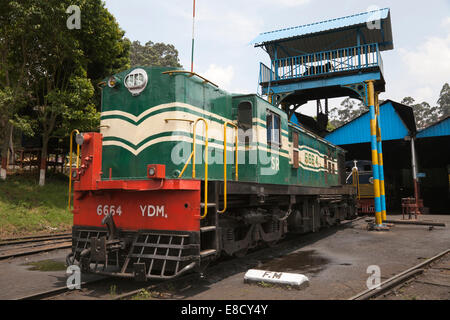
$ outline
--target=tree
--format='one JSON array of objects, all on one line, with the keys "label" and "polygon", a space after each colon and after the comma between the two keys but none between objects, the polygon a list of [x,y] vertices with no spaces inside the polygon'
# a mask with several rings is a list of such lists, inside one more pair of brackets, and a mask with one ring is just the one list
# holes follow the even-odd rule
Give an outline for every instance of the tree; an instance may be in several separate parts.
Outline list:
[{"label": "tree", "polygon": [[439,111],[437,107],[431,107],[429,103],[425,102],[419,103],[415,103],[415,100],[411,97],[405,97],[401,102],[401,103],[412,107],[416,124],[418,129],[422,129],[434,122],[438,120],[439,116]]},{"label": "tree", "polygon": [[414,115],[416,122],[417,127],[419,130],[424,128],[439,120],[440,118],[444,118],[450,115],[450,87],[448,83],[445,83],[441,89],[439,98],[437,102],[438,106],[432,107],[428,102],[415,103],[415,99],[411,97],[406,97],[400,102],[413,108]]},{"label": "tree", "polygon": [[[41,166],[39,184],[45,184],[45,171],[49,138],[56,136],[67,136],[75,124],[93,130],[97,129],[99,117],[94,105],[94,86],[101,79],[122,69],[129,67],[129,41],[123,38],[124,33],[119,27],[113,16],[108,12],[101,0],[45,0],[9,1],[16,7],[20,1],[27,22],[22,32],[31,38],[27,46],[22,46],[20,54],[26,62],[27,79],[23,87],[32,93],[27,105],[29,111],[26,118],[16,115],[17,124],[29,129],[34,134],[39,133],[42,138]],[[65,11],[72,5],[78,5],[81,13],[81,29],[69,29],[67,22],[69,15]],[[15,46],[7,50],[20,51]],[[13,51],[8,51],[7,56],[11,55]],[[13,14],[10,19],[15,19]]]},{"label": "tree", "polygon": [[439,106],[439,110],[440,116],[445,118],[446,117],[450,116],[450,85],[447,83],[445,83],[440,93],[440,96],[437,102]]},{"label": "tree", "polygon": [[329,115],[331,120],[330,121],[331,126],[337,128],[351,121],[359,116],[369,110],[360,100],[357,104],[356,100],[348,97],[341,102],[341,108],[336,107],[331,109]]},{"label": "tree", "polygon": [[11,146],[13,131],[13,118],[17,111],[24,107],[29,93],[25,87],[25,83],[30,80],[27,76],[27,69],[33,62],[36,53],[31,50],[29,55],[22,54],[36,45],[36,40],[28,33],[26,29],[30,22],[30,17],[28,9],[22,2],[11,1],[7,2],[4,1],[0,3],[0,138],[2,139],[1,148],[1,155],[2,161],[0,171],[0,179],[6,179],[6,169],[8,150]]},{"label": "tree", "polygon": [[180,63],[179,64],[178,52],[174,46],[170,44],[158,43],[153,43],[152,41],[148,41],[145,45],[141,45],[139,41],[133,41],[131,45],[130,58],[132,67],[141,66],[154,66],[177,67],[182,67]]}]

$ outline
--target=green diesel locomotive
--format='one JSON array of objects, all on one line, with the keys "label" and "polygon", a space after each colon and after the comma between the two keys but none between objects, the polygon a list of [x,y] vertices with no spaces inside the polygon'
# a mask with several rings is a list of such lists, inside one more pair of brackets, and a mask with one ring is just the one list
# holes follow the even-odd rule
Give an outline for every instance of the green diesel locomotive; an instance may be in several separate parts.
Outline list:
[{"label": "green diesel locomotive", "polygon": [[222,255],[243,255],[250,249],[262,244],[272,245],[284,237],[288,232],[299,233],[313,232],[355,216],[355,188],[345,183],[345,151],[298,125],[290,122],[286,113],[255,94],[246,95],[230,94],[199,75],[186,71],[160,67],[137,67],[112,76],[102,84],[102,104],[100,133],[84,133],[76,137],[81,147],[81,165],[74,173],[74,206],[73,249],[67,262],[80,264],[83,271],[144,280],[150,278],[171,278],[193,269],[200,271],[211,261]]}]

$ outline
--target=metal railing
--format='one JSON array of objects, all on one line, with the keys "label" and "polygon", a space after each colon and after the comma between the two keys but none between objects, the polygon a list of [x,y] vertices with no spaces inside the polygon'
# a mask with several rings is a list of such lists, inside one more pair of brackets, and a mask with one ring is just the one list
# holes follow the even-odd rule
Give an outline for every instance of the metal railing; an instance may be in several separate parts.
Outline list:
[{"label": "metal railing", "polygon": [[302,78],[327,74],[331,74],[337,72],[359,70],[378,66],[383,73],[383,64],[377,42],[373,44],[369,44],[320,52],[297,56],[272,60],[272,69],[261,63],[260,68],[260,83],[268,82],[276,80],[280,80]]},{"label": "metal railing", "polygon": [[274,80],[275,78],[275,73],[270,69],[272,68],[267,67],[264,63],[260,63],[260,75],[259,77],[260,83],[265,82],[269,82]]}]

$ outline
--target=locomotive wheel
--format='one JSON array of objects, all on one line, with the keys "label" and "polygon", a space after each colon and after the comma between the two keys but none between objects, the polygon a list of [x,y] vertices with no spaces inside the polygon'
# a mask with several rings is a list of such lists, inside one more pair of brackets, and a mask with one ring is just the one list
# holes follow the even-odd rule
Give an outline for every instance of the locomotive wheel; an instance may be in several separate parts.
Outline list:
[{"label": "locomotive wheel", "polygon": [[276,240],[272,241],[266,242],[264,243],[268,246],[266,247],[272,248],[276,246],[279,240]]},{"label": "locomotive wheel", "polygon": [[234,256],[238,258],[242,258],[245,257],[248,251],[248,248],[243,248],[245,249],[242,249],[238,251],[237,250],[234,254]]}]

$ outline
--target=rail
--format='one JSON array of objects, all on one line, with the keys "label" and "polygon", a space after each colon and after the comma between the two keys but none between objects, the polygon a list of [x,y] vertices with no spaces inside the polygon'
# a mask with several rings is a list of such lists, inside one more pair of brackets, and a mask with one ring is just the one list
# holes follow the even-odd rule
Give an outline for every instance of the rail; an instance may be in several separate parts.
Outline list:
[{"label": "rail", "polygon": [[[70,146],[69,165],[69,182],[68,201],[68,208],[70,211],[71,207],[71,195],[72,177],[72,162],[73,142],[73,133],[80,134],[80,133],[77,129],[73,129],[71,133],[70,138]],[[79,165],[80,144],[77,144],[77,148],[76,165],[76,169],[78,169]]]},{"label": "rail", "polygon": [[[201,217],[202,220],[207,216],[208,200],[208,125],[207,121],[203,118],[199,118],[194,122],[193,131],[193,150],[181,172],[178,177],[178,179],[182,177],[188,165],[192,158],[192,168],[193,166],[192,174],[192,178],[195,178],[196,174],[195,166],[196,162],[196,127],[199,121],[203,121],[205,128],[205,162],[204,185],[204,213]],[[183,119],[166,119],[169,120],[178,120],[183,121]]]},{"label": "rail", "polygon": [[237,182],[238,178],[238,126],[233,123],[227,120],[224,124],[224,208],[221,210],[217,212],[220,214],[225,213],[227,209],[227,127],[230,126],[234,128],[235,130],[235,179]]},{"label": "rail", "polygon": [[303,78],[340,72],[366,69],[373,67],[379,67],[383,73],[383,63],[377,43],[369,44],[314,53],[272,60],[272,69],[261,63],[260,68],[260,83],[271,82],[269,81]]},{"label": "rail", "polygon": [[380,295],[388,290],[393,288],[404,282],[410,278],[420,273],[424,273],[424,268],[439,259],[450,253],[450,249],[446,249],[446,250],[432,257],[421,263],[398,274],[386,280],[378,285],[368,289],[348,299],[349,300],[367,300],[375,297]]}]

